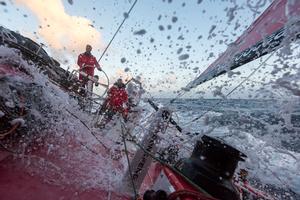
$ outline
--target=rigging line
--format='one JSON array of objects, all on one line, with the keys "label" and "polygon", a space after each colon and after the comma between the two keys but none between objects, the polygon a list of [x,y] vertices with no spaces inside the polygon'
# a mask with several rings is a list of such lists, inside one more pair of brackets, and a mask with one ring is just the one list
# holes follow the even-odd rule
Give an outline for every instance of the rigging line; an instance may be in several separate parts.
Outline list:
[{"label": "rigging line", "polygon": [[103,98],[104,96],[107,92],[109,88],[110,83],[110,79],[109,78],[105,71],[102,70],[102,71],[105,76],[107,80],[107,86],[105,91],[103,95],[102,96]]},{"label": "rigging line", "polygon": [[[264,165],[265,169],[269,171],[276,179],[290,191],[294,192],[289,186],[289,184],[285,181],[280,178],[277,174],[278,173],[276,173],[267,166],[269,165],[264,164],[263,159],[258,156],[256,157],[260,163]],[[266,146],[264,145],[262,145],[261,148],[257,149],[256,148],[256,152],[262,153],[260,152],[262,152],[264,147]],[[281,152],[287,154],[294,158],[294,159],[298,159],[297,158],[287,152]],[[230,134],[230,135],[226,135],[227,138],[229,136],[229,137],[233,135],[234,134]],[[257,171],[254,175],[254,177],[256,176],[258,172]]]},{"label": "rigging line", "polygon": [[[258,159],[259,163],[262,163],[260,164],[264,165],[265,169],[269,171],[275,178],[291,192],[294,193],[294,191],[290,188],[288,183],[280,178],[277,174],[278,173],[275,173],[272,169],[271,170],[267,164],[263,164],[266,162],[263,162],[263,158],[260,158],[259,156],[255,157]],[[261,148],[255,150],[257,151],[255,152],[262,153],[263,149],[264,149],[265,145],[262,145]],[[287,154],[293,157],[294,159],[298,159],[293,156],[293,155]],[[288,153],[286,152],[281,152],[286,154]],[[255,173],[255,174],[256,175],[258,172]],[[271,144],[270,147],[272,147]],[[277,148],[276,150],[278,150]]]},{"label": "rigging line", "polygon": [[11,149],[7,147],[0,141],[0,147],[4,149],[6,151],[13,154],[17,155],[21,155],[22,154],[18,152]]},{"label": "rigging line", "polygon": [[99,63],[100,61],[108,49],[114,39],[124,23],[129,16],[129,15],[136,4],[138,0],[135,0],[134,2],[127,13],[126,12],[127,16],[126,17],[125,15],[123,20],[114,34],[110,41],[106,47],[98,60]]},{"label": "rigging line", "polygon": [[[183,174],[176,168],[160,158],[156,156],[152,153],[144,148],[132,135],[126,128],[124,123],[121,120],[121,128],[122,134],[124,137],[123,139],[125,143],[125,137],[128,136],[131,138],[127,138],[127,140],[135,145],[140,148],[143,152],[162,165],[167,167],[171,169],[175,172],[180,175],[188,182],[200,191],[205,194],[209,197],[212,197],[206,191],[197,185],[191,180]],[[126,132],[126,134],[125,136],[124,133],[124,128]],[[158,153],[157,151],[156,154],[160,155],[159,151]],[[166,133],[166,128],[165,131]],[[130,171],[131,173],[131,168]],[[127,154],[126,155],[127,157]]]},{"label": "rigging line", "polygon": [[185,95],[188,91],[186,90],[181,90],[181,94],[179,90],[179,94],[172,99],[170,100],[169,104],[170,104],[174,103],[177,99]]},{"label": "rigging line", "polygon": [[[260,65],[256,68],[243,80],[235,87],[228,93],[224,96],[227,97],[230,95],[238,88],[244,83],[257,71],[272,57],[275,52],[274,50]],[[224,100],[222,99],[221,99],[209,109],[203,113],[199,116],[195,118],[188,123],[187,123],[183,126],[189,125],[194,122],[198,120],[204,116],[206,114],[211,111],[219,104]]]},{"label": "rigging line", "polygon": [[98,153],[83,143],[84,142],[79,141],[79,144],[85,148],[92,153],[96,155],[100,155]]},{"label": "rigging line", "polygon": [[[138,122],[132,124],[136,127],[138,127],[142,129],[142,132],[145,132],[150,130],[149,126],[148,128],[147,128],[142,125],[138,124]],[[162,137],[159,139],[167,141],[168,145],[169,144],[173,143],[164,137]],[[182,146],[182,148],[186,149],[184,150],[192,151],[193,149],[189,147],[186,146]],[[185,141],[183,140],[185,139],[180,136],[175,134],[175,137],[182,141]],[[168,124],[168,129],[169,127],[172,128],[177,128],[174,126],[169,126]],[[130,134],[130,137],[133,138],[135,137]],[[149,118],[152,116],[147,117]],[[166,129],[165,132],[166,134]]]},{"label": "rigging line", "polygon": [[[167,167],[174,171],[175,172],[183,177],[184,179],[185,180],[196,188],[203,193],[211,197],[205,190],[201,188],[197,185],[191,180],[183,174],[176,168],[159,158],[157,157],[147,150],[140,144],[134,140],[134,138],[128,142],[131,142],[141,149],[143,152],[162,165]],[[129,135],[129,136],[133,137],[130,135]]]},{"label": "rigging line", "polygon": [[64,109],[75,118],[79,120],[90,132],[91,130],[90,129],[85,122],[81,120],[81,119],[71,112],[66,108]]},{"label": "rigging line", "polygon": [[65,107],[65,110],[69,113],[75,118],[79,120],[89,131],[89,133],[103,146],[107,151],[108,149],[108,147],[97,137],[91,129],[87,126],[85,122],[84,122],[78,117],[67,109]]},{"label": "rigging line", "polygon": [[[104,72],[106,71],[101,70],[105,76],[107,80],[107,86],[102,96],[100,97],[104,98],[105,94],[107,93],[109,89],[110,81],[108,75]],[[100,105],[99,106],[99,107],[97,111],[96,115],[94,119],[95,122],[96,124],[99,119],[101,108],[103,105],[103,103],[106,101],[102,101],[104,102]]]},{"label": "rigging line", "polygon": [[[173,103],[179,98],[183,96],[188,92],[192,90],[193,88],[188,89],[185,87],[183,88],[182,88],[178,91],[178,95],[176,96],[172,99],[171,99],[167,105],[169,105]],[[196,75],[196,77],[194,79],[198,77]],[[190,65],[190,64],[191,63],[187,64]]]},{"label": "rigging line", "polygon": [[278,174],[274,172],[274,171],[270,169],[268,165],[264,164],[265,163],[261,161],[263,160],[258,157],[256,158],[264,165],[265,169],[269,171],[273,176],[274,177],[283,185],[285,186],[287,190],[291,191],[293,194],[294,192],[291,188],[291,187],[286,181],[281,179],[278,175]]},{"label": "rigging line", "polygon": [[134,182],[131,166],[128,154],[128,151],[126,143],[126,138],[125,138],[126,136],[124,132],[125,127],[124,126],[121,120],[121,129],[122,137],[124,145],[126,157],[128,165],[128,169],[130,174],[130,177],[134,193],[135,197],[133,198],[137,199],[138,197],[138,196]]}]

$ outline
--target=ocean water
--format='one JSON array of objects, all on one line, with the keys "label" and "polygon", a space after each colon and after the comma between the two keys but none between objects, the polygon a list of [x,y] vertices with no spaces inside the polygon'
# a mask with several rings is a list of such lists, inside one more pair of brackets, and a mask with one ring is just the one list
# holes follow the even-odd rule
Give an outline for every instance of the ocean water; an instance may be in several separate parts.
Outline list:
[{"label": "ocean water", "polygon": [[[156,101],[161,103],[161,105],[168,105],[173,112],[173,117],[183,129],[183,134],[178,132],[173,128],[169,136],[165,137],[167,139],[171,135],[177,134],[185,140],[177,142],[183,146],[189,147],[187,152],[191,152],[194,143],[204,134],[216,137],[222,140],[243,152],[248,156],[246,162],[240,163],[239,167],[247,169],[250,173],[250,178],[254,184],[258,184],[271,193],[275,191],[278,199],[299,199],[300,189],[300,112],[300,100],[296,98],[292,100],[267,99],[221,99],[179,99],[169,105],[170,99],[157,99]],[[199,120],[192,122],[195,118],[202,116]]]}]

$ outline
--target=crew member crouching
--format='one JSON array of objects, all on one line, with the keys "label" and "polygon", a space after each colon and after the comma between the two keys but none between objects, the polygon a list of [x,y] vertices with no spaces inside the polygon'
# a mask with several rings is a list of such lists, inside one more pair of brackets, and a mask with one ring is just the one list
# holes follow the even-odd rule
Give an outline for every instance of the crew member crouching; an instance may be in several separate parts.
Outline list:
[{"label": "crew member crouching", "polygon": [[107,123],[111,121],[111,120],[115,114],[120,113],[126,122],[128,114],[128,106],[127,108],[128,102],[128,95],[126,90],[126,86],[123,82],[122,79],[118,79],[110,89],[109,89],[107,97],[102,106],[100,110],[100,114],[103,114],[103,118],[99,126],[100,128],[104,128]]}]

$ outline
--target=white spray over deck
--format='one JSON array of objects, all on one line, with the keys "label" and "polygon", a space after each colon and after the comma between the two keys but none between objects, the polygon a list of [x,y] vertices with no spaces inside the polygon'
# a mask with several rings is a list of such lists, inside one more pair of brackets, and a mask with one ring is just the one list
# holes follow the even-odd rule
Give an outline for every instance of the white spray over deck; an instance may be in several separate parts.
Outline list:
[{"label": "white spray over deck", "polygon": [[[46,148],[45,152],[41,152],[36,155],[34,151],[23,158],[24,165],[30,174],[35,174],[42,175],[45,181],[57,185],[70,184],[74,185],[83,190],[86,188],[100,188],[112,190],[116,189],[115,186],[119,185],[120,177],[124,174],[127,164],[124,156],[118,161],[112,160],[110,156],[124,147],[114,143],[120,140],[120,133],[121,129],[118,124],[108,131],[100,131],[92,127],[93,117],[85,113],[80,110],[76,100],[71,98],[68,94],[52,83],[33,64],[29,64],[20,57],[16,50],[11,49],[1,46],[0,48],[1,58],[0,63],[6,63],[10,61],[20,64],[31,74],[31,78],[19,76],[4,77],[0,77],[1,82],[0,87],[2,91],[0,95],[9,102],[13,102],[13,94],[9,89],[8,85],[21,89],[30,83],[34,83],[35,87],[38,91],[33,91],[29,96],[38,94],[39,101],[33,103],[43,105],[32,105],[29,111],[41,124],[45,123],[42,130],[39,129],[40,124],[34,124],[26,121],[26,117],[24,117],[24,125],[30,128],[33,126],[32,132],[37,131],[41,136],[36,140],[44,144]],[[170,144],[177,144],[182,147],[180,152],[180,156],[184,157],[188,156],[192,149],[192,142],[199,138],[203,134],[222,137],[230,144],[239,149],[248,155],[248,159],[245,165],[250,171],[252,176],[264,183],[273,184],[281,188],[287,187],[300,194],[299,164],[300,154],[298,153],[286,150],[277,146],[273,147],[268,139],[275,139],[271,136],[267,135],[263,137],[259,137],[250,133],[236,130],[229,126],[217,126],[210,124],[208,118],[215,116],[222,116],[217,112],[211,112],[196,125],[190,127],[191,130],[201,133],[193,138],[183,135],[179,135],[186,140],[183,142],[177,137],[173,136],[178,133],[172,128],[164,135],[159,135],[163,139],[160,147],[166,147]],[[148,119],[152,116],[153,112],[147,104],[141,102],[140,119],[133,125],[134,133],[138,138],[142,138],[149,125]],[[197,112],[185,112],[179,114],[178,119],[182,119],[188,121],[198,114]],[[91,130],[102,141],[101,145],[90,133]],[[287,107],[282,104],[283,108],[288,110],[292,108]],[[42,111],[45,107],[49,108],[46,112]],[[108,152],[104,149],[103,144],[108,148]],[[49,159],[44,159],[44,153]],[[89,128],[85,127],[84,122]],[[106,152],[102,154],[98,152]]]}]

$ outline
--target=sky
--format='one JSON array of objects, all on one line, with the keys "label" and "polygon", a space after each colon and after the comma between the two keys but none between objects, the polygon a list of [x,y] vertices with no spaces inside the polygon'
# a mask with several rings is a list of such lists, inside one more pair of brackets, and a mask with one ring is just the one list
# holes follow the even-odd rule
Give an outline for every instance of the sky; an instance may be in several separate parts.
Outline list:
[{"label": "sky", "polygon": [[[236,40],[246,29],[270,4],[270,0],[189,0],[139,0],[99,64],[108,75],[112,82],[118,78],[141,77],[143,83],[150,95],[157,97],[176,97],[176,91],[185,86],[203,71],[226,49],[227,45]],[[46,45],[47,52],[56,59],[60,61],[62,68],[78,69],[76,62],[78,54],[84,52],[85,44],[90,43],[93,47],[93,53],[98,59],[114,34],[134,0],[6,0],[2,0],[0,6],[1,17],[0,25],[20,33]],[[217,86],[231,80],[233,86],[245,76],[251,72],[261,60],[257,60],[239,69],[242,75],[232,80],[225,75],[217,79],[209,82],[190,92],[185,96],[196,98],[202,96],[206,98],[213,98],[212,86]],[[243,94],[233,94],[232,98],[247,98],[253,89],[245,87]],[[105,81],[105,76],[100,72],[96,72]],[[259,79],[259,74],[253,77]]]}]

